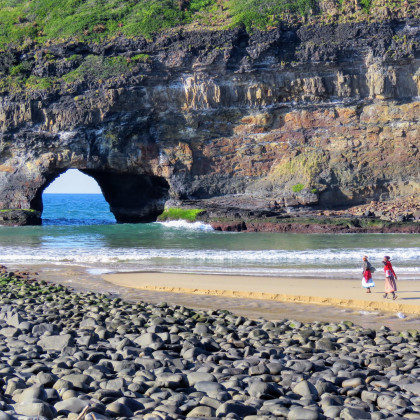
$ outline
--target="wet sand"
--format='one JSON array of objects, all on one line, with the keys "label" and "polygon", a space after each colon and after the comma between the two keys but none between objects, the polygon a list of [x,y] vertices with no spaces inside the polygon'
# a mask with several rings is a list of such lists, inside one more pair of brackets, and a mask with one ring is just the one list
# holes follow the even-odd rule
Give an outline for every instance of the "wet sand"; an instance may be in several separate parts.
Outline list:
[{"label": "wet sand", "polygon": [[[72,288],[77,291],[90,291],[107,293],[120,296],[123,300],[149,302],[153,304],[162,302],[207,310],[227,309],[238,315],[245,316],[254,319],[263,318],[274,321],[284,319],[292,319],[303,322],[337,322],[337,320],[347,320],[367,328],[378,328],[384,325],[392,329],[400,331],[412,328],[420,330],[420,315],[405,313],[406,318],[400,319],[397,315],[398,311],[362,310],[344,306],[333,306],[329,304],[301,303],[296,301],[283,302],[275,300],[256,298],[237,298],[233,292],[230,296],[173,292],[173,284],[164,291],[156,287],[152,290],[125,286],[122,280],[128,277],[137,278],[141,275],[144,279],[146,273],[117,273],[108,275],[94,274],[84,267],[64,264],[34,265],[20,265],[8,267],[14,270],[27,270],[38,273],[36,277],[49,282],[62,284]],[[316,286],[318,293],[324,292],[320,285],[320,280],[313,279],[304,279],[286,278],[282,284],[294,284],[299,281],[311,282]],[[350,287],[357,297],[365,298],[360,282],[349,280]],[[420,295],[419,281],[400,281],[400,285],[405,284],[413,291]],[[377,281],[376,292],[366,296],[381,301],[383,282]],[[156,273],[147,273],[156,280],[160,278],[169,280],[175,274]],[[397,302],[420,302],[420,297],[412,300],[402,291]],[[196,282],[194,286],[207,284],[208,280],[207,276],[198,275],[200,283]],[[232,277],[219,276],[223,281],[225,288]],[[279,278],[263,278],[264,281],[274,281],[281,282]],[[193,276],[197,279],[195,275],[176,274],[181,279],[187,276]],[[334,283],[329,280],[321,280],[330,286]],[[246,277],[247,281],[255,281],[255,277]],[[339,279],[339,288],[342,284]]]},{"label": "wet sand", "polygon": [[239,276],[143,272],[135,273],[120,273],[104,275],[104,279],[109,282],[121,286],[144,290],[161,291],[175,293],[185,293],[197,295],[206,295],[250,299],[258,299],[281,302],[304,303],[334,306],[365,310],[375,310],[420,315],[420,280],[398,282],[398,297],[395,301],[391,299],[384,299],[382,289],[384,281],[377,280],[377,285],[369,295],[361,286],[361,282],[350,280],[334,280],[318,279]]}]

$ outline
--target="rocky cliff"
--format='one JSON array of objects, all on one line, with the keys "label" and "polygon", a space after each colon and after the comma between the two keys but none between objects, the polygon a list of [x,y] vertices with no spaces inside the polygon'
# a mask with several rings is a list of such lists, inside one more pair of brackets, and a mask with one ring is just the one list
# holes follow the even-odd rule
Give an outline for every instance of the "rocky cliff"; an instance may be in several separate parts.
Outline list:
[{"label": "rocky cliff", "polygon": [[337,208],[410,196],[417,202],[420,195],[420,19],[403,19],[381,23],[364,23],[279,27],[269,31],[248,33],[243,29],[201,32],[179,30],[157,36],[154,40],[117,38],[102,44],[70,42],[7,51],[0,55],[0,68],[2,72],[0,122],[0,209],[29,209],[42,212],[42,192],[53,180],[69,168],[76,168],[96,179],[118,222],[153,221],[170,199],[178,205],[193,200],[200,209],[208,205],[241,209]]}]

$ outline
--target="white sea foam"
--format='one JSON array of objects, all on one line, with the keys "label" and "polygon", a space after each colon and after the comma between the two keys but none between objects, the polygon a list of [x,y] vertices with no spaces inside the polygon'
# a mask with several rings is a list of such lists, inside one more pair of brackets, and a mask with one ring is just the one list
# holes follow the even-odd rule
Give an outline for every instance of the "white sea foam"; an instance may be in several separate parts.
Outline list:
[{"label": "white sea foam", "polygon": [[[34,264],[51,263],[67,263],[85,265],[95,269],[119,269],[129,267],[133,267],[145,269],[159,269],[167,271],[200,272],[207,273],[284,276],[337,277],[354,276],[360,274],[360,256],[365,254],[364,249],[328,249],[299,251],[295,250],[230,250],[170,248],[107,248],[103,247],[89,248],[70,247],[56,248],[48,247],[42,249],[19,246],[7,246],[0,249],[0,262],[5,264],[10,263],[30,263]],[[388,249],[370,249],[369,254],[374,265],[377,269],[377,275],[381,275],[381,261],[385,252],[393,254],[394,265],[399,274],[403,274],[408,278],[418,278],[420,274],[420,253],[418,248],[394,248],[391,253]]]},{"label": "white sea foam", "polygon": [[[5,260],[26,258],[32,260],[75,261],[79,260],[84,262],[97,261],[105,262],[122,261],[138,261],[154,259],[170,259],[215,262],[266,263],[281,263],[285,262],[294,263],[335,265],[345,261],[360,266],[361,255],[364,255],[364,250],[346,250],[326,249],[301,251],[297,250],[225,250],[203,249],[157,248],[70,248],[66,247],[41,249],[21,247],[5,247],[0,250],[0,259]],[[394,264],[401,262],[420,262],[419,248],[399,248],[392,251]],[[388,249],[370,250],[371,260],[378,270],[383,256]]]},{"label": "white sea foam", "polygon": [[212,231],[213,229],[211,225],[200,222],[188,222],[184,220],[173,220],[175,221],[160,222],[156,222],[168,228],[185,229],[204,231]]},{"label": "white sea foam", "polygon": [[114,270],[103,268],[91,268],[87,270],[90,274],[95,275],[99,275],[111,273]]}]

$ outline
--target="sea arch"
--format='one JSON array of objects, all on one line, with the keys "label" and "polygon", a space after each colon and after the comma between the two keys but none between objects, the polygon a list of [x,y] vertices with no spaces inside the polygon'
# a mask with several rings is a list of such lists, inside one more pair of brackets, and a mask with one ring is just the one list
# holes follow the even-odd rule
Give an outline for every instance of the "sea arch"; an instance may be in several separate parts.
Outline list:
[{"label": "sea arch", "polygon": [[76,169],[94,179],[98,184],[104,196],[110,207],[110,211],[114,214],[117,223],[141,223],[155,221],[158,215],[162,213],[166,201],[169,197],[169,185],[165,178],[153,175],[140,173],[133,173],[105,168],[88,168],[82,164],[73,164],[66,166],[49,166],[37,165],[34,169],[34,163],[28,162],[24,167],[30,167],[28,171],[21,170],[16,172],[10,171],[0,172],[0,208],[4,209],[3,213],[10,211],[18,217],[17,224],[26,224],[22,218],[29,217],[29,224],[41,224],[43,208],[43,193],[48,186],[61,175],[69,169]]}]

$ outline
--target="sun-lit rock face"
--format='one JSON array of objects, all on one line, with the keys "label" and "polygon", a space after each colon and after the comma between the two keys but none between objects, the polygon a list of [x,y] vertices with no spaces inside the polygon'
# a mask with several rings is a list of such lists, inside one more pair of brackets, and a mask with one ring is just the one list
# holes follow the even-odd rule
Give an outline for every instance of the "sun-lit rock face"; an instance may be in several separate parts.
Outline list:
[{"label": "sun-lit rock face", "polygon": [[131,72],[107,80],[83,81],[58,85],[48,91],[10,91],[1,98],[0,125],[2,130],[0,146],[0,208],[42,210],[42,191],[59,175],[69,168],[76,168],[96,179],[118,221],[150,221],[160,213],[168,199],[184,200],[213,198],[233,207],[241,202],[241,207],[297,206],[335,207],[420,194],[420,21],[412,20],[370,25],[365,23],[280,29],[250,35],[240,29],[220,32],[178,33],[162,36],[150,42],[117,39],[105,45],[64,44],[47,47],[56,59],[54,66],[35,67],[40,74],[62,76],[65,60],[73,54],[131,55],[142,51],[151,58]]}]

